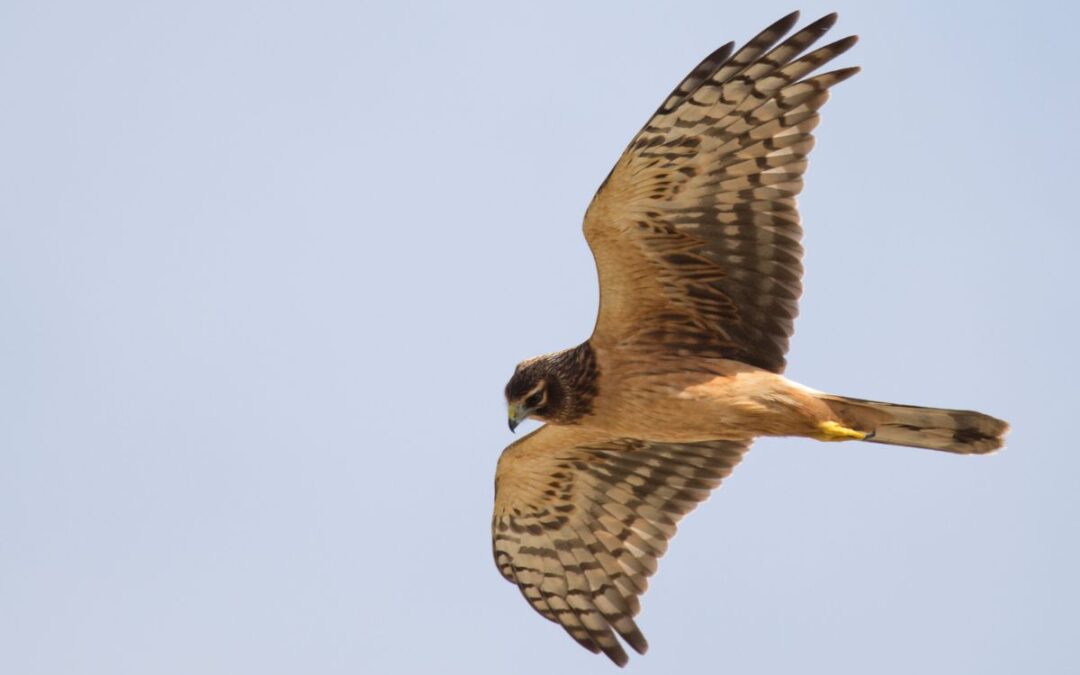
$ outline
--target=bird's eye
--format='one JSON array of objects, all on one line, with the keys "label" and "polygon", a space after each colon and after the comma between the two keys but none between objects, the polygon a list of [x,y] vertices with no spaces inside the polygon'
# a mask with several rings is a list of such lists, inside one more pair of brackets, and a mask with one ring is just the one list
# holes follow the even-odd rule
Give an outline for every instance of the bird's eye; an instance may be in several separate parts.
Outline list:
[{"label": "bird's eye", "polygon": [[535,408],[541,405],[543,398],[542,392],[536,392],[527,398],[525,402],[526,407],[531,408]]}]

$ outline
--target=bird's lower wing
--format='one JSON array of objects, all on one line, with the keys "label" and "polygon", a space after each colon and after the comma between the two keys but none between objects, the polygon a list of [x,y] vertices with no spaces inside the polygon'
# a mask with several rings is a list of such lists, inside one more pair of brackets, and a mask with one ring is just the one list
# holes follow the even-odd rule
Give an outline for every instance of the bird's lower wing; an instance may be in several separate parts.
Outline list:
[{"label": "bird's lower wing", "polygon": [[594,653],[602,652],[621,666],[629,660],[615,633],[641,654],[648,644],[632,618],[639,612],[639,597],[647,589],[647,577],[654,573],[680,518],[703,500],[739,462],[750,442],[722,441],[674,444],[625,439],[602,439],[573,428],[548,425],[506,448],[497,468],[495,507],[492,527],[495,562],[504,577],[517,585],[530,605],[545,617],[561,625],[577,642]]}]

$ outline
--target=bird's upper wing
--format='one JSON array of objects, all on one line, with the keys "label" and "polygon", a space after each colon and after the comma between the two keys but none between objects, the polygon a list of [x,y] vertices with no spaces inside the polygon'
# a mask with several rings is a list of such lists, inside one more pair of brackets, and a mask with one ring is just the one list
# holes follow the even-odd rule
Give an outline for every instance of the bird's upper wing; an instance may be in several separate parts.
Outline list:
[{"label": "bird's upper wing", "polygon": [[781,373],[801,289],[801,227],[794,197],[800,192],[820,108],[828,98],[828,88],[858,72],[853,67],[809,77],[810,73],[851,47],[857,39],[852,36],[799,56],[835,23],[835,15],[826,16],[774,46],[798,20],[795,12],[766,29],[733,55],[730,43],[712,54],[684,79],[629,145],[594,198],[585,217],[584,231],[596,260],[600,284],[600,310],[592,339],[679,355],[706,355],[733,359]]},{"label": "bird's upper wing", "polygon": [[495,507],[492,527],[495,562],[504,577],[517,585],[528,602],[543,616],[561,625],[577,642],[594,653],[602,651],[620,666],[629,659],[612,630],[641,654],[648,645],[632,618],[639,612],[639,599],[675,531],[678,520],[706,497],[737,464],[750,443],[746,441],[715,441],[679,444],[599,437],[579,428],[548,425],[508,447],[501,456],[496,475]]}]

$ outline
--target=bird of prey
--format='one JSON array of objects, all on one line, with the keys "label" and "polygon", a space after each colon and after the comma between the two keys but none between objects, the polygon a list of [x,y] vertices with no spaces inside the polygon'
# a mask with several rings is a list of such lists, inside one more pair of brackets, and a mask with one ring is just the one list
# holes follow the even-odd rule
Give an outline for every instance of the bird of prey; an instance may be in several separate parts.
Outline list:
[{"label": "bird of prey", "polygon": [[684,78],[631,142],[601,185],[585,215],[583,230],[595,259],[600,285],[600,308],[593,334],[583,345],[521,362],[505,388],[511,430],[527,417],[547,424],[509,446],[498,460],[492,529],[495,564],[538,613],[560,625],[582,646],[623,666],[629,658],[615,634],[641,654],[648,645],[634,621],[640,598],[680,519],[720,484],[758,436],[799,436],[825,441],[855,440],[980,455],[1000,448],[1007,423],[981,413],[876,402],[827,394],[788,380],[782,374],[801,289],[801,225],[796,203],[819,115],[831,87],[859,72],[853,67],[811,74],[856,44],[855,35],[807,52],[836,22],[830,14],[785,38],[799,17],[795,12],[772,24],[736,52],[730,43],[716,50]]}]

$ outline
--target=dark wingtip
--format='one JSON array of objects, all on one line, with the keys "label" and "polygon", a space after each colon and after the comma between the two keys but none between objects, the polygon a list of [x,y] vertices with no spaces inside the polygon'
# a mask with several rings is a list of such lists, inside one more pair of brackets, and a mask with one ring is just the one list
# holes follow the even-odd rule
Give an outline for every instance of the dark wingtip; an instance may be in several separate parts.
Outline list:
[{"label": "dark wingtip", "polygon": [[838,13],[834,12],[822,17],[808,25],[802,30],[807,31],[813,31],[823,33],[832,28],[835,24],[838,18]]},{"label": "dark wingtip", "polygon": [[837,78],[834,84],[837,84],[844,81],[857,74],[861,71],[861,67],[856,66],[840,69],[833,71],[833,75]]},{"label": "dark wingtip", "polygon": [[794,10],[769,26],[766,30],[778,30],[786,34],[797,22],[800,16],[800,10]]},{"label": "dark wingtip", "polygon": [[639,654],[644,655],[648,649],[648,644],[646,638],[635,625],[632,630],[626,631],[620,631],[620,636]]},{"label": "dark wingtip", "polygon": [[718,62],[722,62],[727,60],[733,52],[735,48],[735,41],[729,41],[715,50],[712,54],[710,54],[707,60],[714,60]]},{"label": "dark wingtip", "polygon": [[834,42],[826,47],[834,51],[836,55],[844,53],[853,47],[859,40],[859,35],[851,35]]},{"label": "dark wingtip", "polygon": [[621,668],[626,666],[629,661],[629,657],[623,648],[616,643],[614,647],[604,647],[603,651],[605,655]]}]

